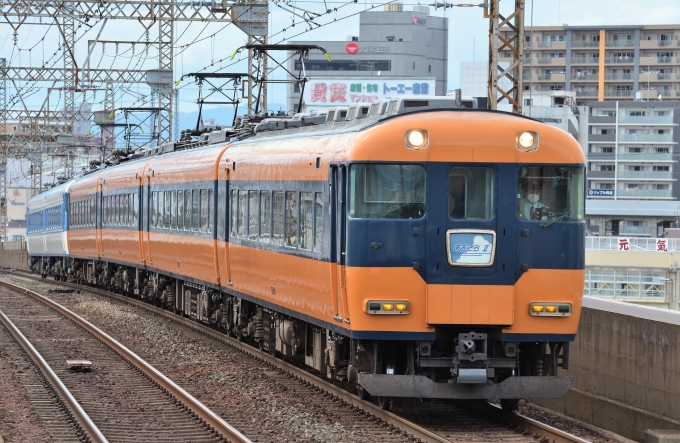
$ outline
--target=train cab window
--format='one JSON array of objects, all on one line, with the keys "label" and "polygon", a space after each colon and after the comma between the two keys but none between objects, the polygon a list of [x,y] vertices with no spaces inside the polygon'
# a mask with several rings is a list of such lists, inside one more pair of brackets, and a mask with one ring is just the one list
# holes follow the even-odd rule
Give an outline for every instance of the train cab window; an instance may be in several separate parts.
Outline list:
[{"label": "train cab window", "polygon": [[324,210],[323,205],[323,193],[315,193],[315,210],[314,208],[315,223],[314,230],[315,228],[314,249],[315,252],[322,252],[323,228],[323,214]]},{"label": "train cab window", "polygon": [[285,245],[289,247],[295,248],[297,247],[298,231],[298,219],[299,215],[298,200],[298,192],[286,192],[285,209],[285,222],[286,240]]},{"label": "train cab window", "polygon": [[267,244],[270,240],[271,234],[271,217],[272,213],[271,206],[271,193],[268,191],[260,191],[260,234],[259,241]]},{"label": "train cab window", "polygon": [[272,244],[279,245],[283,245],[283,229],[284,207],[284,192],[273,192],[273,229]]},{"label": "train cab window", "polygon": [[249,191],[249,204],[248,227],[248,239],[257,241],[258,237],[258,229],[259,219],[258,215],[259,204],[258,199],[259,191]]},{"label": "train cab window", "polygon": [[231,194],[230,209],[230,216],[231,214],[230,220],[231,236],[236,238],[237,234],[237,226],[238,204],[238,191],[232,190]]},{"label": "train cab window", "polygon": [[488,220],[494,217],[495,213],[494,197],[496,193],[494,168],[488,167],[455,166],[449,169],[448,182],[448,213],[451,218],[458,219]]},{"label": "train cab window", "polygon": [[308,250],[312,249],[313,238],[314,234],[313,229],[313,193],[308,193],[304,192],[300,194],[300,249]]},{"label": "train cab window", "polygon": [[425,200],[426,178],[425,167],[418,165],[390,164],[353,164],[350,168],[350,187],[349,210],[351,218],[419,219],[425,215]]},{"label": "train cab window", "polygon": [[238,232],[238,238],[246,238],[247,234],[247,222],[248,200],[248,191],[243,190],[238,192],[238,218],[237,222]]},{"label": "train cab window", "polygon": [[519,218],[523,220],[564,222],[577,221],[582,221],[584,217],[584,167],[575,167],[534,166],[520,168],[518,179],[517,202],[517,213]]},{"label": "train cab window", "polygon": [[177,193],[177,230],[184,230],[184,191],[180,190]]}]

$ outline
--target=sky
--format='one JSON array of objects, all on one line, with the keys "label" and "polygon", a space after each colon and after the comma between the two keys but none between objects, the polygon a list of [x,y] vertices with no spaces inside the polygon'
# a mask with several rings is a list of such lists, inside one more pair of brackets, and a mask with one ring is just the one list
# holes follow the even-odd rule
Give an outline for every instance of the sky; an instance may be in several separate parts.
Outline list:
[{"label": "sky", "polygon": [[[525,25],[586,25],[661,24],[680,23],[680,0],[657,0],[653,2],[636,0],[526,0]],[[178,80],[183,73],[196,71],[245,72],[245,61],[231,65],[228,59],[235,50],[246,43],[246,35],[231,24],[224,23],[179,23],[175,29],[175,76]],[[291,5],[315,12],[321,12],[328,8],[332,11],[314,20],[323,27],[310,31],[305,24],[270,0],[270,43],[277,43],[286,40],[318,41],[345,40],[348,35],[357,35],[359,30],[358,12],[364,9],[382,10],[384,1],[359,0],[355,3],[342,0],[280,2],[290,10]],[[449,43],[448,90],[459,86],[459,67],[461,61],[488,59],[488,20],[483,17],[483,9],[479,7],[459,7],[435,10],[431,7],[430,14],[449,17]],[[16,66],[62,65],[57,26],[49,26],[46,21],[40,25],[18,27],[15,46],[11,27],[4,21],[0,25],[0,56],[11,60],[10,64]],[[97,45],[90,58],[90,66],[114,66],[121,69],[152,69],[158,67],[155,49],[145,53],[142,45],[121,44],[116,48],[115,44]],[[136,21],[117,20],[106,23],[99,40],[127,40],[144,42],[146,38],[142,25]],[[148,87],[136,86],[120,86],[117,90],[117,106],[149,106]],[[78,29],[79,40],[76,47],[76,59],[81,68],[87,56],[87,40],[94,39],[102,24],[94,20]],[[196,111],[197,88],[189,79],[180,83],[180,112]],[[40,108],[46,92],[37,88],[30,82],[19,82],[16,87],[22,89],[28,108]],[[101,90],[77,96],[76,101],[84,100],[93,103],[93,110],[101,109],[104,94]],[[285,85],[269,88],[269,103],[285,103]],[[52,92],[49,105],[54,109],[62,104],[58,93]],[[431,2],[413,0],[403,2],[405,11],[418,4],[427,5]],[[153,41],[158,36],[158,25],[150,27],[149,39]],[[501,0],[502,11],[513,7],[513,0]],[[282,77],[284,73],[274,73],[275,77]]]}]

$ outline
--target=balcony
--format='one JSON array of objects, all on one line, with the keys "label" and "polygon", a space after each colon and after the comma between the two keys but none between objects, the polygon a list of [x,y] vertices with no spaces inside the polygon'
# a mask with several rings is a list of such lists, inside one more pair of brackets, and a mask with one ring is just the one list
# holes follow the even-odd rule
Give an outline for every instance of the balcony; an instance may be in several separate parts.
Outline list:
[{"label": "balcony", "polygon": [[672,142],[672,134],[619,134],[618,138],[619,142],[638,142],[642,143],[659,142]]},{"label": "balcony", "polygon": [[639,76],[639,81],[642,83],[661,81],[667,80],[671,80],[673,76],[670,72],[666,73],[641,73]]},{"label": "balcony", "polygon": [[633,80],[633,75],[629,73],[606,73],[605,76],[605,80]]},{"label": "balcony", "polygon": [[572,59],[572,64],[599,64],[599,57],[576,57]]},{"label": "balcony", "polygon": [[606,89],[605,92],[605,97],[628,97],[632,98],[634,94],[634,90],[620,90]]},{"label": "balcony", "polygon": [[668,89],[650,89],[648,90],[642,90],[640,91],[642,95],[642,99],[647,100],[658,100],[659,96],[666,97],[670,97],[672,94],[672,90]]},{"label": "balcony", "polygon": [[667,189],[660,190],[640,189],[627,189],[617,189],[616,192],[617,197],[645,198],[671,198],[671,190]]},{"label": "balcony", "polygon": [[[663,162],[672,161],[672,153],[622,153],[617,156],[618,161],[643,162]],[[593,156],[590,153],[589,156]]]},{"label": "balcony", "polygon": [[615,158],[615,154],[613,153],[594,152],[592,153],[588,153],[587,156],[588,161],[603,161],[612,160],[612,162]]},{"label": "balcony", "polygon": [[672,179],[672,172],[668,171],[618,171],[617,178],[622,179],[633,179],[656,180],[668,180]]},{"label": "balcony", "polygon": [[531,79],[531,74],[529,73],[523,73],[522,77],[523,81],[530,81]]},{"label": "balcony", "polygon": [[572,77],[572,81],[595,81],[599,80],[599,75],[597,74],[581,74],[577,73]]},{"label": "balcony", "polygon": [[612,125],[616,124],[616,117],[612,116],[598,116],[590,115],[588,121],[592,124],[597,124],[608,123]]},{"label": "balcony", "polygon": [[608,57],[604,60],[606,64],[634,64],[634,57]]},{"label": "balcony", "polygon": [[662,57],[657,57],[657,63],[663,64],[667,64],[672,63],[673,59],[673,57],[667,56],[660,56]]},{"label": "balcony", "polygon": [[646,125],[653,124],[673,124],[673,116],[632,116],[620,115],[619,118],[619,124],[642,124]]},{"label": "balcony", "polygon": [[634,47],[635,42],[631,39],[626,39],[622,40],[609,40],[605,42],[605,46],[608,47]]},{"label": "balcony", "polygon": [[599,48],[601,42],[597,41],[572,41],[572,48]]},{"label": "balcony", "polygon": [[606,171],[592,170],[587,172],[587,179],[613,179],[615,174],[615,171]]},{"label": "balcony", "polygon": [[652,226],[635,226],[619,225],[619,235],[639,235],[650,236],[652,231]]},{"label": "balcony", "polygon": [[566,62],[564,57],[541,57],[537,59],[539,65],[545,65],[562,66],[566,66]]},{"label": "balcony", "polygon": [[537,43],[539,44],[534,43],[534,48],[543,49],[549,49],[565,50],[566,48],[566,42],[564,41],[555,41],[549,40],[551,41],[541,41]]},{"label": "balcony", "polygon": [[576,96],[579,97],[597,97],[598,95],[598,91],[596,90],[577,90],[576,92]]},{"label": "balcony", "polygon": [[588,134],[588,141],[591,142],[615,142],[615,134]]}]

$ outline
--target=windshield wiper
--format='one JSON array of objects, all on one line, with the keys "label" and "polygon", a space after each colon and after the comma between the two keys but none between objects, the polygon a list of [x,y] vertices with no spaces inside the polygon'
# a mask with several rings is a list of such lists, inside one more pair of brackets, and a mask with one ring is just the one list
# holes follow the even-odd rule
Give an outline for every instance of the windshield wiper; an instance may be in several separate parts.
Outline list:
[{"label": "windshield wiper", "polygon": [[563,219],[566,217],[567,217],[568,213],[563,213],[562,215],[549,221],[545,223],[540,225],[541,228],[546,228],[550,226],[554,223]]}]

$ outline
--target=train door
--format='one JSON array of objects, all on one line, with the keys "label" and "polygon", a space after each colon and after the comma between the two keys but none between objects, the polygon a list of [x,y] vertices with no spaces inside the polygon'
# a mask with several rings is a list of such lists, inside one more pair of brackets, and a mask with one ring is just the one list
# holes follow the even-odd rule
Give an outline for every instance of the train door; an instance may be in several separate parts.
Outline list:
[{"label": "train door", "polygon": [[335,264],[331,269],[331,283],[335,321],[341,321],[344,315],[345,322],[349,324],[349,311],[347,303],[346,282],[346,253],[347,209],[346,205],[347,171],[347,165],[338,164],[331,165],[330,174],[331,235],[332,241],[331,256]]},{"label": "train door", "polygon": [[428,288],[428,324],[508,324],[512,323],[514,270],[514,244],[513,237],[515,217],[513,207],[514,178],[512,165],[458,164],[434,163],[430,165],[428,204],[430,210],[428,222],[429,248],[428,283],[436,285]]}]

